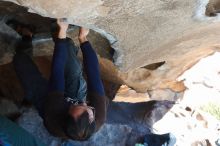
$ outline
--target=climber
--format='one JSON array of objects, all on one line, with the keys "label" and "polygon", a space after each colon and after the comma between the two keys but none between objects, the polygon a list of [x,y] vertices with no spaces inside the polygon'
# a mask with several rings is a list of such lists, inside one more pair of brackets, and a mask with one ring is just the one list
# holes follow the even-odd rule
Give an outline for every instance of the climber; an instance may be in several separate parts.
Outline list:
[{"label": "climber", "polygon": [[[106,117],[106,102],[105,93],[100,75],[98,60],[95,52],[87,39],[88,32],[90,31],[84,28],[80,28],[78,39],[80,43],[87,82],[85,80],[80,62],[77,58],[78,49],[70,38],[67,38],[67,30],[69,25],[65,21],[65,19],[58,19],[57,21],[58,31],[57,36],[54,38],[55,46],[53,54],[51,69],[51,75],[49,80],[45,79],[32,60],[33,54],[32,40],[33,32],[30,26],[17,23],[13,28],[22,36],[22,40],[18,44],[16,48],[16,53],[13,59],[13,63],[18,77],[25,91],[25,99],[31,101],[38,111],[44,122],[45,126],[52,135],[66,139],[82,140],[86,140],[102,126]],[[8,25],[10,25],[9,21]]]}]

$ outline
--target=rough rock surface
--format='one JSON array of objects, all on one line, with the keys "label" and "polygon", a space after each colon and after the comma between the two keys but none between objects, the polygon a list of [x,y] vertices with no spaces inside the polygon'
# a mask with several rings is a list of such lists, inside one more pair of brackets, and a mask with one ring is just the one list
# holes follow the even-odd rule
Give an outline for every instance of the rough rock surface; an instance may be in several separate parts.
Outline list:
[{"label": "rough rock surface", "polygon": [[[86,26],[95,30],[91,34],[89,39],[97,50],[102,61],[100,62],[106,71],[102,74],[110,79],[113,75],[114,82],[118,84],[123,83],[139,92],[145,92],[156,89],[167,89],[176,92],[181,92],[186,90],[182,81],[175,81],[183,72],[197,62],[198,60],[219,50],[219,30],[219,26],[216,22],[219,18],[218,16],[210,18],[205,16],[205,11],[208,0],[178,1],[175,0],[171,1],[157,0],[153,2],[149,0],[145,1],[141,0],[135,1],[131,0],[127,1],[119,0],[121,1],[100,1],[96,0],[90,1],[62,1],[62,7],[59,1],[48,1],[36,0],[38,1],[10,0],[27,8],[8,2],[0,1],[0,18],[1,22],[0,29],[1,54],[0,59],[1,64],[10,62],[13,55],[14,42],[20,37],[14,31],[6,26],[5,23],[8,19],[17,18],[23,22],[27,22],[37,26],[37,33],[34,40],[35,51],[35,55],[39,56],[52,55],[53,43],[48,32],[50,31],[50,17],[64,16],[68,16],[70,23]],[[77,29],[71,28],[69,33],[70,37],[76,40],[77,33]],[[165,64],[152,70],[152,65],[165,61]],[[46,17],[42,17],[36,14],[26,12],[28,7],[30,12],[34,12]],[[114,57],[114,63],[123,71],[119,71],[112,63]],[[114,48],[115,52],[111,49],[110,44]],[[100,34],[106,37],[108,40],[104,39]],[[124,71],[128,71],[126,74]]]},{"label": "rough rock surface", "polygon": [[[209,18],[205,16],[206,5],[208,4],[208,0],[186,0],[182,1],[176,0],[116,0],[80,0],[65,0],[61,1],[57,0],[50,0],[46,1],[42,0],[7,0],[28,8],[28,12],[33,12],[41,15],[54,18],[59,17],[67,17],[70,23],[89,27],[105,36],[110,42],[112,46],[116,51],[115,56],[115,62],[122,70],[126,71],[157,62],[166,61],[167,63],[172,62],[174,57],[176,58],[187,55],[187,53],[200,48],[208,47],[219,42],[220,31],[214,31],[220,28],[218,24],[210,24],[218,19],[216,18]],[[193,59],[195,61],[202,57],[201,56]]]}]

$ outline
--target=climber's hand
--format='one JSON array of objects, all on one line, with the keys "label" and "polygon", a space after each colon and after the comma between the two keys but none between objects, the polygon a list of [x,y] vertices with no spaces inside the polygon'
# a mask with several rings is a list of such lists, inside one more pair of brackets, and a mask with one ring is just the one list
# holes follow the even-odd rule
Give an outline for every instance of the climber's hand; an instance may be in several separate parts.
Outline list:
[{"label": "climber's hand", "polygon": [[67,38],[66,37],[66,33],[69,25],[66,20],[65,18],[60,18],[62,19],[57,19],[57,23],[59,27],[59,29],[58,38],[63,39]]},{"label": "climber's hand", "polygon": [[87,36],[89,33],[89,29],[88,29],[81,27],[80,28],[78,37],[80,44],[81,44],[89,40],[87,40]]}]

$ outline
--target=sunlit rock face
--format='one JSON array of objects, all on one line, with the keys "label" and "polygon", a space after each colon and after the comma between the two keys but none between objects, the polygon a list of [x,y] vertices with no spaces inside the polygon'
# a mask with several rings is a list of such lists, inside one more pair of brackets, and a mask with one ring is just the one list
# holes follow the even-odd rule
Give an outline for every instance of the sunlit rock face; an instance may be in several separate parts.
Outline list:
[{"label": "sunlit rock face", "polygon": [[[219,132],[220,121],[219,111],[220,95],[220,68],[218,63],[220,60],[220,53],[218,52],[214,54],[202,59],[195,65],[190,69],[185,72],[180,76],[178,80],[184,80],[184,83],[187,88],[185,92],[182,100],[177,104],[173,106],[170,110],[161,120],[154,124],[155,132],[158,133],[163,133],[169,131],[175,135],[177,139],[176,145],[182,146],[195,145],[216,145],[220,144],[216,141],[219,139],[220,131]],[[170,124],[170,120],[171,122],[176,124]]]},{"label": "sunlit rock face", "polygon": [[110,42],[112,46],[116,51],[114,55],[115,63],[121,70],[126,71],[130,70],[153,63],[162,61],[171,62],[173,58],[178,58],[185,55],[186,53],[201,47],[206,47],[218,43],[220,31],[214,31],[220,29],[219,25],[209,24],[217,20],[215,17],[211,18],[206,17],[205,13],[208,0],[186,0],[182,1],[176,0],[128,0],[80,0],[65,0],[61,1],[57,0],[50,0],[46,1],[42,0],[8,0],[10,1],[27,8],[29,12],[33,12],[43,16],[55,18],[60,17],[67,17],[70,23],[89,27],[97,31],[106,37]]},{"label": "sunlit rock face", "polygon": [[[113,62],[120,71],[115,71],[116,75],[127,85],[140,92],[145,92],[149,90],[160,88],[170,88],[175,91],[184,91],[181,81],[177,83],[173,81],[200,59],[219,50],[220,31],[215,31],[220,29],[220,25],[216,23],[219,18],[206,16],[206,11],[210,4],[216,4],[211,1],[205,0],[188,0],[182,1],[174,0],[170,1],[158,0],[121,0],[117,1],[113,0],[83,0],[79,1],[71,0],[62,1],[54,0],[45,1],[41,0],[32,1],[22,0],[10,0],[10,3],[5,1],[0,1],[0,11],[1,25],[0,34],[1,50],[1,56],[0,63],[10,62],[11,58],[13,54],[9,53],[13,48],[12,40],[18,37],[12,30],[5,25],[6,20],[12,18],[18,18],[20,20],[35,24],[38,28],[38,36],[35,40],[35,53],[37,56],[52,55],[53,42],[50,40],[46,42],[41,41],[48,38],[48,32],[50,29],[50,18],[67,17],[69,23],[88,27],[96,31],[98,35],[91,34],[95,43],[92,42],[100,56],[112,60],[113,57]],[[147,65],[165,61],[163,65],[155,70],[148,70]],[[109,44],[115,50],[109,54],[108,50],[106,56],[105,50],[110,48]],[[5,41],[6,37],[3,33],[8,32],[10,40]],[[96,37],[101,35],[108,39],[103,41],[102,37]],[[77,37],[72,35],[71,31],[72,38]]]}]

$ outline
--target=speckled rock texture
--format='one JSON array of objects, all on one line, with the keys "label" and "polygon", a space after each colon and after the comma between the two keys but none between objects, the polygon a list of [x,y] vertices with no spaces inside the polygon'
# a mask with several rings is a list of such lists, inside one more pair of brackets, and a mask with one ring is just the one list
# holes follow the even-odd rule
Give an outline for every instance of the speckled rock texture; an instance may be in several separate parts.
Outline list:
[{"label": "speckled rock texture", "polygon": [[28,8],[28,11],[39,14],[43,16],[55,18],[60,17],[67,17],[70,23],[88,27],[100,33],[105,36],[116,51],[114,55],[115,63],[121,70],[126,71],[157,62],[164,61],[171,62],[173,58],[178,58],[187,54],[188,52],[209,46],[218,43],[220,32],[215,30],[220,29],[219,25],[213,23],[219,18],[209,18],[205,16],[206,6],[209,1],[207,0],[186,0],[182,1],[176,0],[101,0],[61,0],[63,1],[57,0],[7,0]]},{"label": "speckled rock texture", "polygon": [[[184,71],[188,69],[202,58],[206,56],[210,55],[219,50],[220,30],[220,25],[217,23],[219,20],[218,12],[216,17],[209,17],[205,15],[208,3],[214,5],[213,1],[203,0],[187,0],[183,1],[175,0],[125,0],[102,0],[85,0],[77,1],[73,0],[55,1],[47,0],[49,1],[38,0],[34,1],[20,0],[10,0],[10,2],[0,1],[0,20],[1,25],[0,32],[1,51],[0,62],[2,64],[10,62],[15,38],[18,38],[14,31],[7,27],[4,23],[9,19],[16,18],[24,22],[31,23],[37,26],[37,33],[34,42],[36,56],[52,55],[53,43],[49,35],[51,18],[64,17],[68,18],[69,23],[84,26],[95,30],[90,34],[90,39],[95,47],[97,52],[103,60],[101,63],[107,69],[105,73],[110,71],[110,75],[118,76],[117,82],[123,83],[139,92],[144,92],[159,88],[166,89],[166,88],[181,92],[185,89],[181,81],[177,82],[175,81]],[[149,66],[165,61],[163,65],[154,70],[149,70]],[[70,29],[69,33],[72,38],[77,37],[74,35],[74,29]],[[8,35],[5,37],[6,31]],[[113,61],[114,65],[111,63]]]}]

